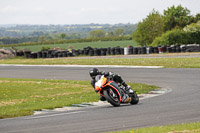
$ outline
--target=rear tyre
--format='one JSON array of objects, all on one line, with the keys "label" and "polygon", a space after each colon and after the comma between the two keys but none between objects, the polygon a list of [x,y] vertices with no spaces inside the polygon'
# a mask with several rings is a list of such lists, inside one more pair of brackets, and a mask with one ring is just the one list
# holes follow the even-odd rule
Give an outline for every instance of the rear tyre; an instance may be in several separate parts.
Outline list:
[{"label": "rear tyre", "polygon": [[104,96],[109,103],[116,107],[120,106],[120,103],[119,96],[115,90],[110,88],[108,90],[104,90],[103,92]]},{"label": "rear tyre", "polygon": [[131,95],[130,93],[131,99],[132,99],[130,103],[133,105],[136,104],[138,104],[139,100],[139,98],[136,93],[135,90]]}]

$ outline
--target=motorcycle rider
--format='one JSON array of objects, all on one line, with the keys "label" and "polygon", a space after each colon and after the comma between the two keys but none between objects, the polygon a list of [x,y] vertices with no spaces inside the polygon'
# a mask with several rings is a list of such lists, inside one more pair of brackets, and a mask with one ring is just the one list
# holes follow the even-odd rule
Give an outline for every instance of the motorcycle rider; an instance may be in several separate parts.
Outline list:
[{"label": "motorcycle rider", "polygon": [[[101,75],[108,76],[113,79],[116,83],[119,83],[124,86],[126,91],[130,93],[134,92],[133,91],[130,87],[130,86],[125,83],[125,81],[123,81],[120,75],[115,74],[112,72],[108,72],[100,71],[96,68],[92,68],[89,72],[90,75],[92,79],[91,82],[91,84],[95,90],[95,85],[96,81],[95,78],[97,75]],[[101,94],[100,96],[100,100],[103,101],[107,100],[105,98],[105,96],[104,98]]]}]

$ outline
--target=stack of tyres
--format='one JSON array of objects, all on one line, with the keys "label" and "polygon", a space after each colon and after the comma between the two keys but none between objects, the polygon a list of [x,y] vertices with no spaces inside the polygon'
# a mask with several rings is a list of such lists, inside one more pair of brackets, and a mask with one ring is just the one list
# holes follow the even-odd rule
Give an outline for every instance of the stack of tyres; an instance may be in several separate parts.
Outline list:
[{"label": "stack of tyres", "polygon": [[85,50],[79,50],[79,54],[82,55],[83,55],[84,51]]},{"label": "stack of tyres", "polygon": [[37,58],[37,53],[33,52],[35,53],[31,53],[31,58]]},{"label": "stack of tyres", "polygon": [[101,56],[106,56],[106,53],[107,49],[105,48],[101,48]]},{"label": "stack of tyres", "polygon": [[89,55],[92,56],[94,56],[94,49],[90,49],[89,51]]},{"label": "stack of tyres", "polygon": [[126,47],[124,49],[124,55],[129,55],[129,49],[130,48]]},{"label": "stack of tyres", "polygon": [[120,55],[121,53],[120,47],[115,47],[115,55]]},{"label": "stack of tyres", "polygon": [[181,47],[181,52],[186,52],[186,45],[181,45],[181,46],[180,49]]},{"label": "stack of tyres", "polygon": [[67,57],[67,51],[63,51],[62,53],[62,57]]},{"label": "stack of tyres", "polygon": [[24,56],[27,58],[32,58],[31,53],[31,51],[24,51]]},{"label": "stack of tyres", "polygon": [[97,48],[95,48],[94,51],[94,55],[96,56],[100,56],[101,54],[101,49]]},{"label": "stack of tyres", "polygon": [[167,49],[168,53],[172,53],[172,48],[171,47],[167,47]]},{"label": "stack of tyres", "polygon": [[72,52],[73,56],[76,56],[76,52],[75,51],[77,50],[73,49],[72,48]]},{"label": "stack of tyres", "polygon": [[177,53],[181,52],[181,50],[180,45],[176,45],[175,48],[176,48],[176,52],[179,52]]},{"label": "stack of tyres", "polygon": [[88,49],[84,49],[84,55],[88,55],[89,54],[89,50]]},{"label": "stack of tyres", "polygon": [[163,53],[163,51],[162,47],[158,47],[159,54]]},{"label": "stack of tyres", "polygon": [[47,56],[47,58],[53,58],[53,53],[54,51],[53,50],[49,50]]},{"label": "stack of tyres", "polygon": [[17,51],[16,56],[24,56],[24,52],[20,50],[21,51]]},{"label": "stack of tyres", "polygon": [[56,58],[58,58],[58,51],[54,51],[53,53],[53,57]]},{"label": "stack of tyres", "polygon": [[131,45],[128,50],[128,54],[133,54],[133,49],[134,49]]},{"label": "stack of tyres", "polygon": [[64,57],[63,56],[63,55],[61,51],[58,51],[58,58]]},{"label": "stack of tyres", "polygon": [[167,51],[167,46],[165,45],[163,46],[162,47],[163,53],[166,53]]},{"label": "stack of tyres", "polygon": [[171,46],[171,53],[175,53],[176,51],[176,47],[175,46]]},{"label": "stack of tyres", "polygon": [[141,47],[141,54],[146,54],[146,47]]},{"label": "stack of tyres", "polygon": [[133,54],[138,54],[138,48],[136,47],[134,48],[133,49]]},{"label": "stack of tyres", "polygon": [[42,58],[47,58],[47,51],[42,51]]},{"label": "stack of tyres", "polygon": [[111,48],[111,55],[115,55],[115,48]]},{"label": "stack of tyres", "polygon": [[154,52],[154,48],[153,47],[149,47],[149,54],[155,53]]},{"label": "stack of tyres", "polygon": [[123,55],[124,55],[124,48],[120,48],[120,54]]},{"label": "stack of tyres", "polygon": [[73,55],[78,56],[80,55],[80,53],[79,51],[81,50],[75,50],[75,54]]},{"label": "stack of tyres", "polygon": [[141,54],[141,47],[139,47],[138,50],[138,54]]},{"label": "stack of tyres", "polygon": [[158,47],[154,47],[154,53],[159,53]]},{"label": "stack of tyres", "polygon": [[37,53],[37,58],[42,58],[42,52],[41,51]]},{"label": "stack of tyres", "polygon": [[72,57],[73,56],[72,52],[67,51],[67,57]]},{"label": "stack of tyres", "polygon": [[111,55],[111,48],[109,46],[107,49],[107,55]]}]

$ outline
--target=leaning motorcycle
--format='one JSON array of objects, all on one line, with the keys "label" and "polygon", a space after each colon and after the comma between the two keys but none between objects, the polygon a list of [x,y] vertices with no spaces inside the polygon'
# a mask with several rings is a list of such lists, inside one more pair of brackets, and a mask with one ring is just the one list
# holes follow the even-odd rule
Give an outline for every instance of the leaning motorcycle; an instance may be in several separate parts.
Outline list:
[{"label": "leaning motorcycle", "polygon": [[103,75],[98,75],[94,78],[96,79],[95,87],[95,91],[99,93],[100,93],[100,95],[104,96],[109,103],[116,107],[121,105],[119,104],[123,103],[138,104],[139,100],[139,98],[135,92],[134,91],[130,92],[127,92],[124,87],[123,87],[119,84],[114,81],[110,78]]}]

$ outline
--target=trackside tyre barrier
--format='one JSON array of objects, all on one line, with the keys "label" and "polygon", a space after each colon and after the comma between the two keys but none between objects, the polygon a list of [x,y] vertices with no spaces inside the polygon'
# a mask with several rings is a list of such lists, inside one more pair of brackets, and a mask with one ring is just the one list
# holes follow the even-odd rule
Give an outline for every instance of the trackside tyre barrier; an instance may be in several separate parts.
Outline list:
[{"label": "trackside tyre barrier", "polygon": [[150,54],[150,48],[148,46],[146,49],[146,53],[149,54]]},{"label": "trackside tyre barrier", "polygon": [[134,47],[130,46],[128,52],[129,50],[129,54],[132,55],[133,53],[133,48]]},{"label": "trackside tyre barrier", "polygon": [[186,52],[186,46],[185,45],[181,45],[180,48],[181,48],[181,52]]},{"label": "trackside tyre barrier", "polygon": [[159,53],[158,48],[159,47],[155,47],[153,48],[154,52],[155,53]]},{"label": "trackside tyre barrier", "polygon": [[142,47],[141,50],[141,54],[146,54],[146,47]]},{"label": "trackside tyre barrier", "polygon": [[93,48],[89,46],[85,48],[76,50],[75,49],[69,50],[71,51],[65,50],[52,50],[35,52],[19,50],[20,51],[16,51],[16,55],[19,56],[24,56],[27,58],[56,58],[69,57],[82,55],[89,56],[97,56],[116,55],[123,55],[142,54],[150,54],[163,53],[167,52],[169,53],[173,53],[178,52],[176,53],[183,52],[200,52],[200,46],[199,44],[195,44],[179,45],[180,44],[176,45],[166,46],[166,45],[155,47],[149,46],[151,47],[137,47],[129,46],[124,48],[118,47],[120,46],[115,47],[101,48]]},{"label": "trackside tyre barrier", "polygon": [[111,55],[115,55],[115,48],[111,48]]},{"label": "trackside tyre barrier", "polygon": [[129,49],[130,48],[126,47],[124,49],[124,55],[129,55]]},{"label": "trackside tyre barrier", "polygon": [[31,53],[31,58],[37,58],[37,53]]},{"label": "trackside tyre barrier", "polygon": [[180,45],[176,45],[175,48],[176,48],[176,52],[179,52],[177,53],[181,52],[181,50]]},{"label": "trackside tyre barrier", "polygon": [[138,48],[136,47],[134,48],[133,49],[133,54],[138,54]]},{"label": "trackside tyre barrier", "polygon": [[115,55],[120,55],[121,53],[120,47],[115,47]]},{"label": "trackside tyre barrier", "polygon": [[163,53],[167,52],[167,46],[162,46]]},{"label": "trackside tyre barrier", "polygon": [[94,56],[94,50],[92,49],[89,50],[89,55],[92,56]]},{"label": "trackside tyre barrier", "polygon": [[162,47],[158,47],[159,54],[162,54],[163,52],[163,51]]}]

